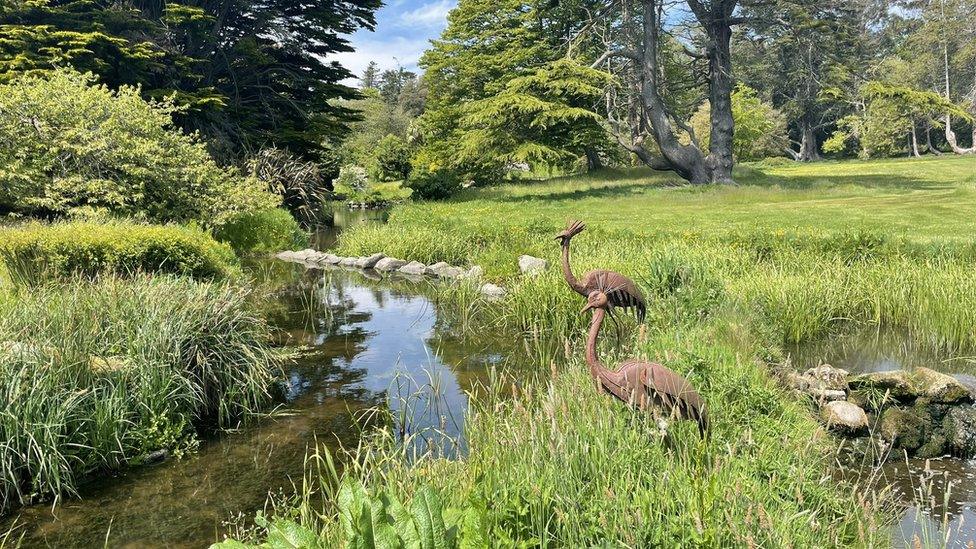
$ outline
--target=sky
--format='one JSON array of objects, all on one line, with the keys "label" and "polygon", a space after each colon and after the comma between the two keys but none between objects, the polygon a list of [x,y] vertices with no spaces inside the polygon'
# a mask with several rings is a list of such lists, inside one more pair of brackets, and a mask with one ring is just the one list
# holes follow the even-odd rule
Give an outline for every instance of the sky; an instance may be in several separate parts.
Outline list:
[{"label": "sky", "polygon": [[438,37],[447,24],[446,18],[448,13],[456,4],[456,0],[387,0],[382,8],[376,12],[377,23],[376,30],[372,32],[361,30],[352,35],[351,44],[355,48],[354,52],[337,54],[334,58],[359,77],[370,61],[376,61],[381,69],[395,68],[398,63],[408,70],[417,71],[417,64],[422,54],[429,46],[429,40]]}]

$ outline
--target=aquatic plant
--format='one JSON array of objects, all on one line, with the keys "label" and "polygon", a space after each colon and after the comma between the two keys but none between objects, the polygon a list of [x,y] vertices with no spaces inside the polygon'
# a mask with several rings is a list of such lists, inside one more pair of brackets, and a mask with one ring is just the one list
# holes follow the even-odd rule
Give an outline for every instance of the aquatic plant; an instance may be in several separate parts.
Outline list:
[{"label": "aquatic plant", "polygon": [[198,283],[186,278],[138,276],[130,279],[109,276],[90,281],[77,280],[58,285],[41,285],[28,291],[0,292],[0,398],[4,403],[0,421],[0,511],[31,501],[72,494],[80,481],[99,471],[114,469],[139,461],[160,450],[179,453],[195,445],[198,431],[218,427],[232,427],[267,403],[279,360],[269,346],[270,329],[249,303],[249,291],[219,283]]}]

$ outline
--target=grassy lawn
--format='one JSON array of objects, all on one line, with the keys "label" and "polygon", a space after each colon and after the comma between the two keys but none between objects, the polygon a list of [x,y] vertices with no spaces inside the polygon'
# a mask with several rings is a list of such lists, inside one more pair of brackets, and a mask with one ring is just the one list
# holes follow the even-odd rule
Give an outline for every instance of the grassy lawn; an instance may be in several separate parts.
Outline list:
[{"label": "grassy lawn", "polygon": [[[338,478],[310,469],[306,495],[282,516],[295,518],[328,545],[354,545],[367,534],[354,525],[369,519],[365,510],[428,500],[431,491],[439,496],[446,517],[469,517],[457,525],[461,534],[535,546],[803,546],[886,546],[891,539],[888,501],[830,476],[836,445],[813,418],[816,405],[781,388],[773,374],[785,367],[785,343],[814,339],[852,324],[899,326],[916,339],[951,354],[976,349],[976,248],[970,240],[976,226],[976,157],[938,159],[740,166],[737,187],[680,187],[674,177],[637,170],[471,189],[449,202],[408,204],[395,209],[388,225],[358,226],[344,233],[340,245],[343,256],[381,252],[406,259],[483,265],[489,278],[502,282],[510,290],[502,303],[485,302],[473,284],[444,287],[441,299],[471,330],[489,326],[522,335],[532,360],[545,375],[498,379],[472,403],[466,426],[469,454],[457,461],[407,455],[392,430],[378,432],[354,450],[342,484],[357,497],[334,497]],[[569,218],[583,218],[590,227],[573,242],[573,264],[578,273],[601,266],[631,275],[650,299],[645,338],[628,329],[623,351],[603,350],[614,361],[629,355],[658,360],[688,377],[705,398],[713,424],[712,436],[701,442],[690,425],[677,425],[665,436],[652,437],[653,425],[593,390],[580,351],[588,319],[578,313],[582,301],[567,289],[557,268],[532,278],[517,275],[516,257],[527,252],[558,264],[560,250],[553,238]],[[498,397],[498,387],[519,386],[511,398]],[[413,524],[394,513],[380,522]]]},{"label": "grassy lawn", "polygon": [[737,173],[738,187],[695,188],[683,185],[677,176],[640,169],[557,179],[536,183],[508,185],[468,191],[454,202],[441,205],[412,205],[399,213],[408,218],[418,210],[436,218],[442,215],[503,221],[526,215],[562,222],[566,216],[582,216],[593,225],[644,231],[667,230],[708,232],[738,230],[806,228],[816,230],[844,230],[859,228],[920,237],[971,237],[976,226],[976,156],[925,159],[900,159],[740,166]]}]

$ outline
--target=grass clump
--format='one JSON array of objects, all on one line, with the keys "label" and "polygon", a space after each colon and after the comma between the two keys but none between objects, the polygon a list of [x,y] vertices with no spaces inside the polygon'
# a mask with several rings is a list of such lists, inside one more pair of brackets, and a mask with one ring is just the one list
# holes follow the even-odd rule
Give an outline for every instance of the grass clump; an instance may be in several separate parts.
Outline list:
[{"label": "grass clump", "polygon": [[62,280],[75,276],[91,278],[101,274],[129,274],[138,272],[179,274],[201,279],[219,279],[233,276],[240,271],[236,257],[229,246],[216,241],[204,231],[196,228],[173,225],[145,225],[122,221],[100,222],[79,222],[48,223],[31,223],[8,228],[0,228],[0,258],[13,282],[27,285],[50,279]]},{"label": "grass clump", "polygon": [[0,512],[19,504],[73,493],[80,481],[100,471],[115,469],[142,459],[148,453],[162,449],[179,452],[193,446],[200,430],[216,427],[230,427],[268,402],[268,390],[275,378],[279,360],[270,348],[270,329],[249,304],[248,291],[217,283],[199,283],[185,278],[137,276],[129,279],[109,276],[92,281],[76,280],[60,285],[43,285],[27,291],[0,293],[0,398],[5,404],[0,415]]}]

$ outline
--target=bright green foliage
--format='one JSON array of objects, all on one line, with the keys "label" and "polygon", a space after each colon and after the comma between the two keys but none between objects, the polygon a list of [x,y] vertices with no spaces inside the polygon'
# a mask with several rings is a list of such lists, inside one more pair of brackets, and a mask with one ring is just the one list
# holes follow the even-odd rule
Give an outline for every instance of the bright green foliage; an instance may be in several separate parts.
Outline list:
[{"label": "bright green foliage", "polygon": [[375,145],[373,162],[371,164],[371,176],[378,181],[405,180],[411,171],[411,151],[409,145],[401,138],[391,134],[380,139]]},{"label": "bright green foliage", "polygon": [[236,214],[275,206],[277,201],[257,180],[241,177],[237,172],[217,166],[202,143],[172,126],[171,116],[176,108],[171,104],[145,102],[136,88],[124,87],[114,92],[103,86],[94,84],[93,77],[64,69],[40,75],[22,77],[0,87],[0,209],[30,215],[64,215],[108,212],[159,222],[196,220],[207,226],[218,225]]},{"label": "bright green foliage", "polygon": [[378,182],[370,180],[366,169],[359,166],[350,165],[343,167],[335,184],[334,192],[341,199],[357,203],[374,204],[381,204],[406,200],[411,197],[411,189],[403,187],[401,181]]},{"label": "bright green foliage", "polygon": [[185,278],[139,276],[133,279],[104,277],[95,282],[75,280],[67,284],[45,285],[26,291],[0,293],[0,401],[5,402],[0,423],[0,513],[20,504],[73,494],[79,484],[95,471],[118,469],[143,460],[148,453],[164,448],[178,454],[196,445],[196,432],[212,426],[235,427],[244,417],[270,402],[269,390],[280,364],[270,346],[270,328],[254,310],[247,291],[219,284],[201,284]]},{"label": "bright green foliage", "polygon": [[112,273],[127,275],[139,272],[180,274],[202,279],[226,278],[237,273],[237,259],[229,246],[215,241],[210,235],[202,230],[179,226],[163,226],[141,225],[124,222],[96,223],[92,221],[48,224],[29,224],[12,228],[0,229],[0,259],[13,280],[24,285],[35,285],[50,279],[60,280],[76,275],[88,277]]},{"label": "bright green foliage", "polygon": [[214,230],[214,237],[219,241],[228,243],[239,255],[250,253],[273,252],[305,246],[308,238],[306,233],[288,211],[278,208],[274,208],[252,212],[245,212],[234,217]]},{"label": "bright green foliage", "polygon": [[839,128],[823,146],[826,152],[843,152],[850,147],[855,147],[863,157],[880,156],[891,156],[901,153],[911,146],[909,140],[913,131],[920,123],[949,114],[964,120],[972,120],[971,116],[962,108],[934,92],[924,91],[873,81],[862,87],[861,94],[865,108],[861,113],[846,117],[838,122]]},{"label": "bright green foliage", "polygon": [[[738,161],[746,161],[759,160],[769,156],[782,156],[784,151],[789,146],[785,116],[760,98],[755,90],[743,84],[738,84],[731,95],[733,120],[735,125],[733,140],[733,154]],[[703,148],[707,151],[710,135],[710,123],[709,106],[706,102],[693,116],[690,124]]]},{"label": "bright green foliage", "polygon": [[465,179],[480,183],[492,182],[505,172],[512,160],[529,161],[535,164],[565,164],[569,155],[579,155],[584,147],[603,148],[607,140],[595,123],[593,98],[605,77],[567,61],[557,61],[565,55],[559,31],[566,28],[562,21],[549,20],[546,2],[462,0],[449,16],[449,25],[442,35],[425,54],[420,64],[426,69],[424,79],[428,89],[427,110],[421,118],[421,148],[413,163],[419,178],[432,173],[456,173]]},{"label": "bright green foliage", "polygon": [[459,160],[463,163],[474,163],[484,156],[496,157],[508,164],[521,163],[557,167],[570,167],[586,154],[587,148],[596,149],[604,146],[608,140],[602,125],[603,117],[592,109],[598,105],[612,79],[610,74],[583,66],[569,59],[559,59],[508,81],[498,93],[471,103],[465,107],[461,125],[461,136],[458,144]]},{"label": "bright green foliage", "polygon": [[461,177],[455,172],[446,168],[442,168],[432,171],[417,170],[412,173],[407,184],[413,191],[413,197],[419,199],[438,200],[450,197],[461,189]]}]

